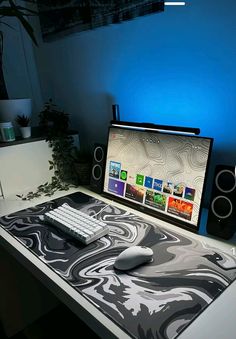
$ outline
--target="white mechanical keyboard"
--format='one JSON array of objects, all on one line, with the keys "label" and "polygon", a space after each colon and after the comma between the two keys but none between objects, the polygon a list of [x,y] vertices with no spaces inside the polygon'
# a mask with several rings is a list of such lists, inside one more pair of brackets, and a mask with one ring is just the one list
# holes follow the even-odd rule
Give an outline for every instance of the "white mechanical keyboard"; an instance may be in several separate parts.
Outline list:
[{"label": "white mechanical keyboard", "polygon": [[109,230],[108,226],[103,222],[74,208],[65,203],[59,207],[50,211],[45,213],[45,220],[69,234],[77,239],[86,245],[100,238],[107,234],[108,234]]}]

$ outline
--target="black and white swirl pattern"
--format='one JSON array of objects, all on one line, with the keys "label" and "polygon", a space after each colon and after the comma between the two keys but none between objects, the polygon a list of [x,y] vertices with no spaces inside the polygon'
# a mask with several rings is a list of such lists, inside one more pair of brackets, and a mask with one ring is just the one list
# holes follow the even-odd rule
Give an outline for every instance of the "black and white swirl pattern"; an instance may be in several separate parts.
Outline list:
[{"label": "black and white swirl pattern", "polygon": [[[199,241],[166,230],[138,216],[113,206],[109,205],[100,214],[96,214],[107,205],[101,201],[80,193],[77,193],[0,218],[1,225],[65,280],[96,305],[107,315],[134,338],[165,338],[172,339],[177,337],[190,323],[197,316],[236,278],[236,261],[235,257],[209,247]],[[45,212],[65,202],[86,213],[104,221],[108,224],[110,231],[108,235],[86,246],[64,234],[63,232],[44,222],[43,216]],[[154,258],[153,262],[136,268],[125,273],[114,269],[113,264],[118,254],[125,249],[134,245],[144,245],[152,248],[154,252]]]}]

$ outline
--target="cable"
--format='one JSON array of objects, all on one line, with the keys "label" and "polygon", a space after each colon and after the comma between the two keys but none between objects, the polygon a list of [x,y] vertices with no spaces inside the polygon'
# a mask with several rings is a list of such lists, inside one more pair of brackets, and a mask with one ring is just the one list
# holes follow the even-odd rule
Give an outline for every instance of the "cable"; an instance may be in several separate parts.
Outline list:
[{"label": "cable", "polygon": [[105,209],[109,206],[111,206],[111,204],[107,204],[107,205],[103,207],[100,211],[92,215],[92,217],[94,217],[98,215]]}]

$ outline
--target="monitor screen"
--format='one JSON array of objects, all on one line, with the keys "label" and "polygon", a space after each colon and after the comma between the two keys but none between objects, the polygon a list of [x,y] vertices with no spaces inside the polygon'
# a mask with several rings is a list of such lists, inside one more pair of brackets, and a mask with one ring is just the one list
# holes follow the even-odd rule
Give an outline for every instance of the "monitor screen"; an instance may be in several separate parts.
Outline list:
[{"label": "monitor screen", "polygon": [[124,127],[115,127],[111,126],[109,130],[103,192],[113,199],[117,200],[136,208],[182,227],[197,231],[199,226],[200,213],[208,163],[213,139],[203,137],[170,133],[163,133],[156,131],[137,130]]}]

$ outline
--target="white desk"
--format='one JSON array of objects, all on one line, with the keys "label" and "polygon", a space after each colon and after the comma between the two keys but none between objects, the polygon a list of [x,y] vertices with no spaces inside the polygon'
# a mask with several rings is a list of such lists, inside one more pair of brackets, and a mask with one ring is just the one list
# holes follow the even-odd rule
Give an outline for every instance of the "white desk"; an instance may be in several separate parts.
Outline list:
[{"label": "white desk", "polygon": [[[127,334],[96,307],[73,288],[64,280],[55,273],[45,264],[22,245],[7,232],[0,228],[1,243],[8,251],[38,279],[79,317],[83,320],[102,338],[130,338]],[[217,339],[232,339],[236,337],[236,325],[235,321],[236,307],[236,281],[234,281],[220,296],[201,313],[199,317],[190,324],[184,332],[179,335],[178,339],[193,339],[197,338],[206,339],[212,338]],[[4,200],[0,200],[0,216],[4,215],[50,200],[44,197],[31,201],[22,201],[14,199]],[[229,242],[216,240],[209,237],[204,237],[206,243],[220,249],[232,254],[232,248],[236,243],[235,238]],[[162,221],[157,221],[162,226],[185,235],[189,235],[188,231],[179,228]],[[110,203],[110,200],[101,197],[91,192],[84,188],[79,188],[81,192],[88,194]],[[145,218],[155,222],[155,218],[133,210],[127,207],[124,208]],[[61,192],[52,197],[52,199],[75,192],[76,188],[67,192]],[[196,239],[203,238],[203,236],[191,233],[191,237]],[[114,201],[113,204],[123,208],[125,207]]]}]

